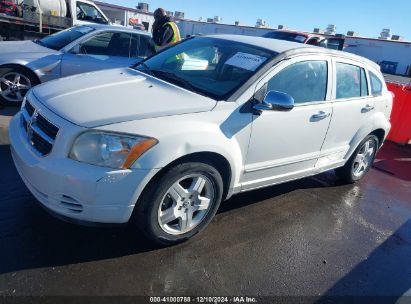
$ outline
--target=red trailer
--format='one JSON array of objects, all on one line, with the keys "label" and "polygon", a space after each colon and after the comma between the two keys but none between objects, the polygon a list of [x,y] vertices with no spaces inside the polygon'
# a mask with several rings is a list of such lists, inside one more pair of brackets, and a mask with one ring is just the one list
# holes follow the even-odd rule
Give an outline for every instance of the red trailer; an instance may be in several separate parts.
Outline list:
[{"label": "red trailer", "polygon": [[411,144],[411,84],[406,85],[406,84],[395,83],[391,82],[387,82],[387,86],[390,91],[394,94],[393,108],[391,116],[391,121],[392,127],[390,132],[388,136],[388,140],[404,145]]}]

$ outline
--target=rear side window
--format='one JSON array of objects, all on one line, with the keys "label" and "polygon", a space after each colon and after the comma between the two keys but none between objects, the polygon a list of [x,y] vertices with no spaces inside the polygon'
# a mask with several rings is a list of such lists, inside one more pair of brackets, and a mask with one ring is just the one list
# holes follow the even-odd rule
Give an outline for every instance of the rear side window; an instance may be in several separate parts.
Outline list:
[{"label": "rear side window", "polygon": [[337,63],[336,66],[337,79],[336,90],[336,99],[356,98],[354,97],[368,96],[368,88],[366,76],[364,69],[354,65],[342,63]]},{"label": "rear side window", "polygon": [[145,58],[150,56],[154,53],[153,45],[151,42],[151,38],[152,37],[144,35],[134,34],[132,35],[131,46],[131,57],[137,58],[138,57]]},{"label": "rear side window", "polygon": [[326,61],[305,61],[290,65],[281,71],[268,81],[267,91],[277,91],[286,93],[293,97],[296,103],[301,103],[319,101],[324,101],[326,97],[327,87],[328,69]]},{"label": "rear side window", "polygon": [[378,96],[382,95],[382,91],[383,87],[382,83],[380,80],[374,73],[370,72],[369,71],[371,83],[371,87],[372,95],[374,96]]}]

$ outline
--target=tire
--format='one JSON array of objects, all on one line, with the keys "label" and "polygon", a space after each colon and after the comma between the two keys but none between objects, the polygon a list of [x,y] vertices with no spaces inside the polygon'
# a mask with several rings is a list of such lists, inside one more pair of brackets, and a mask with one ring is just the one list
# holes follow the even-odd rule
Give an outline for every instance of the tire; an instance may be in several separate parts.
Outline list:
[{"label": "tire", "polygon": [[210,222],[218,210],[223,194],[223,181],[220,174],[213,165],[199,162],[191,162],[177,165],[168,170],[161,178],[149,184],[136,204],[132,217],[132,223],[150,240],[159,245],[171,245],[186,241],[204,229]]},{"label": "tire", "polygon": [[349,184],[354,183],[362,179],[367,173],[370,169],[375,159],[376,154],[378,150],[379,144],[378,138],[374,135],[369,135],[361,142],[350,158],[344,166],[335,170],[337,177],[343,182]]},{"label": "tire", "polygon": [[5,66],[0,68],[0,103],[4,105],[13,106],[20,106],[24,97],[27,93],[29,89],[39,84],[38,80],[34,73],[27,69],[22,67],[16,66]]}]

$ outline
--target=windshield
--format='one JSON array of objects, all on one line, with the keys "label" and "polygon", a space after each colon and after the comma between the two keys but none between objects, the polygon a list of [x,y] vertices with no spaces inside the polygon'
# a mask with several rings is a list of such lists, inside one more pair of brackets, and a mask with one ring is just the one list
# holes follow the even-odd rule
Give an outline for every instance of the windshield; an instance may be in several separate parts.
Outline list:
[{"label": "windshield", "polygon": [[73,27],[46,37],[40,40],[36,40],[35,42],[50,49],[59,50],[63,48],[72,42],[85,35],[95,30],[94,28],[87,26],[81,26],[77,27]]},{"label": "windshield", "polygon": [[108,24],[108,22],[104,17],[97,9],[97,8],[92,5],[85,3],[81,2],[77,2],[76,13],[78,21],[79,20],[91,22],[95,23]]},{"label": "windshield", "polygon": [[192,91],[217,100],[225,100],[230,96],[242,85],[274,57],[277,53],[255,46],[222,39],[203,37],[196,37],[185,41],[170,48],[148,59],[141,64],[137,65],[136,69]]},{"label": "windshield", "polygon": [[296,33],[284,32],[277,31],[279,32],[277,32],[273,31],[275,32],[270,32],[263,35],[263,37],[268,38],[282,40],[290,41],[294,42],[303,43],[306,41],[307,37],[303,35]]}]

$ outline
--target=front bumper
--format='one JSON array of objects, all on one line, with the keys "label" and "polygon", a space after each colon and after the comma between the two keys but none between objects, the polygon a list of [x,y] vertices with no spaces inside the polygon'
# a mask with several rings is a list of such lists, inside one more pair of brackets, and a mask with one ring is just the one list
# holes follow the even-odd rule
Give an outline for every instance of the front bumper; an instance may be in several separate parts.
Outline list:
[{"label": "front bumper", "polygon": [[33,148],[28,142],[20,121],[20,112],[11,120],[9,132],[13,159],[17,169],[25,184],[41,204],[55,213],[71,219],[96,223],[110,223],[117,224],[129,221],[135,204],[148,181],[157,173],[159,169],[147,170],[136,169],[130,170],[117,170],[90,165],[71,160],[55,151],[45,157],[40,157],[33,152]]}]

